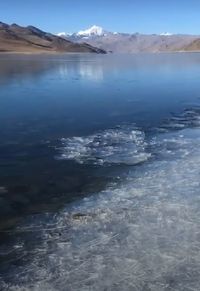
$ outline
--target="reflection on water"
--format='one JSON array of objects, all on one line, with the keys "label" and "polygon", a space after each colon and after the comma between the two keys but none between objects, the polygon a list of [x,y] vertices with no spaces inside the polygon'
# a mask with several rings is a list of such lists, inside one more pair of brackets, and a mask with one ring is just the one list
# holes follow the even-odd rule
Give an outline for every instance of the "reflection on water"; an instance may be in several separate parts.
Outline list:
[{"label": "reflection on water", "polygon": [[102,81],[103,79],[103,70],[102,65],[97,66],[93,63],[94,64],[89,63],[85,64],[80,63],[80,67],[79,69],[81,77],[84,77],[82,78],[96,81]]},{"label": "reflection on water", "polygon": [[72,76],[77,74],[77,79],[79,78],[84,80],[97,81],[103,81],[104,77],[103,76],[103,68],[102,64],[96,64],[98,63],[87,61],[89,62],[80,62],[82,61],[75,63],[75,66],[68,66],[68,63],[66,63],[60,64],[59,69],[59,73],[62,79],[63,78],[68,78]]},{"label": "reflection on water", "polygon": [[157,291],[176,290],[181,291],[198,290],[199,283],[199,149],[200,141],[199,136],[200,54],[166,54],[121,56],[117,55],[83,55],[79,54],[63,55],[1,55],[0,60],[0,235],[0,290],[48,290],[57,291],[72,290],[152,290]]},{"label": "reflection on water", "polygon": [[0,85],[4,85],[9,84],[12,82],[19,82],[25,78],[25,79],[29,79],[34,82],[34,78],[36,78],[42,75],[50,70],[53,70],[56,66],[57,65],[52,63],[46,62],[41,62],[40,59],[31,59],[30,57],[16,56],[10,55],[6,57],[7,56],[0,55],[0,64],[1,62],[0,71]]},{"label": "reflection on water", "polygon": [[157,69],[157,74],[154,70],[154,74],[159,75],[159,69],[167,76],[169,77],[178,70],[181,75],[186,76],[188,75],[184,68],[192,69],[197,68],[196,64],[200,63],[200,56],[197,54],[160,54],[150,55],[146,54],[126,56],[127,55],[90,55],[72,54],[63,55],[65,54],[57,55],[28,55],[0,54],[0,81],[2,86],[6,80],[10,82],[20,78],[42,76],[44,77],[47,74],[53,76],[73,77],[75,75],[80,76],[84,79],[105,81],[109,73],[113,75],[123,77],[121,74],[122,71],[129,74],[130,81],[132,78],[138,76],[138,74],[152,72],[152,69]]}]

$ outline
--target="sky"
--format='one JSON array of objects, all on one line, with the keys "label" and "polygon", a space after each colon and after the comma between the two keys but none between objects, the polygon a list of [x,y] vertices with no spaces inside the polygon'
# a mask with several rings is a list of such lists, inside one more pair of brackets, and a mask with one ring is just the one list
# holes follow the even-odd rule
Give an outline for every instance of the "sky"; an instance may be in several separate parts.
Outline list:
[{"label": "sky", "polygon": [[109,31],[125,32],[134,33],[136,32],[149,34],[166,32],[175,33],[200,34],[200,0],[98,0],[100,1],[92,0],[0,0],[0,21],[8,23],[16,23],[24,26],[33,25],[41,29],[52,33],[65,32],[73,33],[89,27],[95,24],[100,26]]}]

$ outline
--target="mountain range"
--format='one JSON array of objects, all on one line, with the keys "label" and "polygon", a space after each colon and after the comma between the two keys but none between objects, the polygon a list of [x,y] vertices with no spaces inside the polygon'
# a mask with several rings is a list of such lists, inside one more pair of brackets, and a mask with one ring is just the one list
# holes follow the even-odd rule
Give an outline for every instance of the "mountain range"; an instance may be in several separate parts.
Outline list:
[{"label": "mountain range", "polygon": [[118,53],[128,53],[149,52],[153,53],[160,52],[169,52],[200,51],[200,35],[173,34],[166,32],[159,34],[151,34],[147,35],[138,33],[126,33],[112,32],[105,30],[101,27],[95,25],[85,30],[82,30],[76,33],[71,34],[63,32],[56,35],[41,30],[33,26],[24,27],[14,24],[9,25],[2,22],[0,22],[0,52],[27,52],[31,53],[46,52],[76,52],[99,53],[113,52]]},{"label": "mountain range", "polygon": [[91,45],[105,50],[109,52],[124,53],[152,52],[165,52],[196,51],[200,51],[200,35],[173,34],[166,32],[159,34],[148,34],[132,33],[134,34],[126,33],[110,32],[103,29],[102,27],[95,25],[85,30],[82,30],[76,33],[71,34],[63,32],[58,34],[62,38],[78,43],[86,42]]},{"label": "mountain range", "polygon": [[14,24],[9,25],[2,22],[0,22],[0,52],[27,52],[31,53],[38,52],[77,52],[100,53],[105,53],[105,51],[92,46],[86,43],[74,43],[70,40],[65,39],[55,35],[43,31],[33,26],[24,27]]}]

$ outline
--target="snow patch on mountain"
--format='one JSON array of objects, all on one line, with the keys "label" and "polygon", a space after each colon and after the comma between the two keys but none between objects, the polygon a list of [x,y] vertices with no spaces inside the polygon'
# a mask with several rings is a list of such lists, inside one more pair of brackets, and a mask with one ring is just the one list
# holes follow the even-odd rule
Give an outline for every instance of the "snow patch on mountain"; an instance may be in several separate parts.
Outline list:
[{"label": "snow patch on mountain", "polygon": [[77,36],[83,37],[96,36],[101,36],[106,34],[103,28],[99,26],[93,25],[93,26],[85,30],[82,30],[77,33]]},{"label": "snow patch on mountain", "polygon": [[57,33],[57,36],[64,37],[62,36],[66,36],[68,35],[64,32],[59,32],[61,33]]},{"label": "snow patch on mountain", "polygon": [[72,35],[72,33],[61,32],[56,34],[56,35],[60,37],[67,37]]},{"label": "snow patch on mountain", "polygon": [[173,34],[169,32],[164,32],[159,35],[163,36],[172,36]]}]

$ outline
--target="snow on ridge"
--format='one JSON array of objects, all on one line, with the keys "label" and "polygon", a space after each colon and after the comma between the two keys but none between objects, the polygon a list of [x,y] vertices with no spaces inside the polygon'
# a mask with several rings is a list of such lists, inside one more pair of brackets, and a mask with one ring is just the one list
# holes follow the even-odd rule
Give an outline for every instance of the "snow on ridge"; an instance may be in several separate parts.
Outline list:
[{"label": "snow on ridge", "polygon": [[169,32],[164,32],[159,35],[163,36],[172,36],[173,34]]},{"label": "snow on ridge", "polygon": [[57,33],[57,36],[66,36],[66,33],[64,32],[59,32],[61,33]]},{"label": "snow on ridge", "polygon": [[78,36],[90,36],[95,35],[100,36],[104,35],[105,32],[103,28],[99,26],[93,25],[93,26],[85,30],[82,30],[77,33]]},{"label": "snow on ridge", "polygon": [[73,33],[59,32],[61,33],[57,33],[56,35],[61,37],[65,37],[73,35],[71,34]]},{"label": "snow on ridge", "polygon": [[[69,33],[63,32],[57,33],[57,36],[64,37],[68,37],[73,36],[85,39],[89,39],[90,37],[99,36],[106,36],[110,34],[117,35],[121,34],[120,33],[115,31],[116,32],[109,32],[104,30],[101,26],[94,25],[89,28],[85,30],[80,30],[79,32],[75,33]],[[157,35],[164,36],[172,36],[173,34],[169,32],[163,32]]]}]

